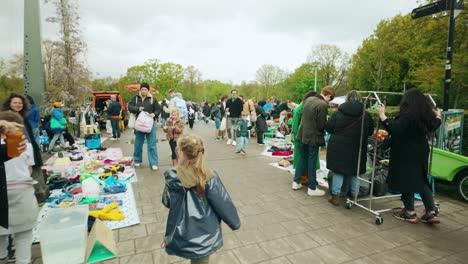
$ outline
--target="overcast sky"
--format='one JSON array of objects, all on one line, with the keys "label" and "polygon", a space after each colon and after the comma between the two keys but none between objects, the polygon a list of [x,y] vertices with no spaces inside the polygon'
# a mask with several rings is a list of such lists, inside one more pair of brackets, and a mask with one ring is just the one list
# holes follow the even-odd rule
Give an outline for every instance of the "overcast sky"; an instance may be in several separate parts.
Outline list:
[{"label": "overcast sky", "polygon": [[[416,0],[337,0],[333,1],[303,0],[239,0],[235,1],[205,0],[79,0],[80,23],[82,35],[88,46],[87,63],[94,76],[101,77],[109,76],[118,77],[125,74],[127,67],[141,64],[148,59],[157,58],[164,62],[174,62],[184,66],[193,65],[201,71],[203,79],[216,79],[227,82],[238,83],[243,80],[253,80],[257,69],[264,64],[271,64],[279,66],[285,70],[292,71],[304,63],[312,46],[320,44],[334,44],[351,54],[355,52],[362,40],[371,34],[380,20],[393,17],[398,14],[407,14],[418,5]],[[15,53],[23,53],[23,0],[0,0],[0,57],[6,58]],[[44,21],[53,14],[53,7],[51,3],[46,4],[41,0],[42,38],[58,38],[58,26]]]}]

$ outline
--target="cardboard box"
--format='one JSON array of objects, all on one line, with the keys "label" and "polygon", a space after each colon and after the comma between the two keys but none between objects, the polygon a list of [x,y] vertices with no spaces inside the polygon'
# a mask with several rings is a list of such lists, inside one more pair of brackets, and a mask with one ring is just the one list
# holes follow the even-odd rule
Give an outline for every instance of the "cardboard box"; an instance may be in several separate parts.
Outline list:
[{"label": "cardboard box", "polygon": [[102,220],[96,219],[91,231],[88,237],[87,243],[86,254],[86,263],[92,263],[113,258],[115,258],[117,254],[116,244],[115,241],[113,231],[103,224]]}]

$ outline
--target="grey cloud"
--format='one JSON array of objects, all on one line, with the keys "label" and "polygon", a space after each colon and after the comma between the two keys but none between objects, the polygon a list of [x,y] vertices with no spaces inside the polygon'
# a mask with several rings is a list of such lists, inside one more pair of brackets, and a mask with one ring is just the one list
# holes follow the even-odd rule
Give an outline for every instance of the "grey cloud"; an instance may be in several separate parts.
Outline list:
[{"label": "grey cloud", "polygon": [[[256,70],[263,64],[274,64],[291,71],[305,61],[311,46],[323,43],[335,44],[349,52],[354,52],[364,38],[371,34],[380,19],[392,17],[400,12],[407,13],[417,5],[416,0],[359,0],[355,1],[341,0],[337,1],[297,0],[241,0],[237,1],[191,0],[158,1],[150,0],[78,0],[81,19],[80,23],[82,35],[88,46],[87,63],[92,71],[102,76],[110,75],[117,78],[126,72],[127,68],[153,58],[188,65],[193,65],[201,70],[203,78],[237,82],[254,79]],[[22,51],[22,1],[14,0],[0,0],[0,30],[5,33],[0,36],[0,58]],[[42,38],[57,38],[58,26],[42,21]],[[53,7],[50,3],[41,7],[43,19],[54,14]]]}]

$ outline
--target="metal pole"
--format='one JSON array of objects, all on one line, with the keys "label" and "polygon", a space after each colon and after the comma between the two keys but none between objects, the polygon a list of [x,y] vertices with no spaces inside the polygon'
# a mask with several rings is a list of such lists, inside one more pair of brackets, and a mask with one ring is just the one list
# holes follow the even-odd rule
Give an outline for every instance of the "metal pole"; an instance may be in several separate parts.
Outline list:
[{"label": "metal pole", "polygon": [[24,0],[24,87],[25,93],[33,97],[37,106],[40,107],[44,105],[45,79],[44,67],[42,62],[41,45],[40,14],[40,5],[39,0]]},{"label": "metal pole", "polygon": [[445,79],[444,94],[443,109],[444,111],[448,111],[449,105],[449,93],[451,82],[451,70],[452,62],[453,48],[453,44],[455,24],[455,18],[454,11],[455,1],[457,0],[449,0],[449,26],[448,33],[447,52],[447,56],[445,68]]},{"label": "metal pole", "polygon": [[314,91],[317,92],[317,65],[315,65],[315,70],[314,85]]}]

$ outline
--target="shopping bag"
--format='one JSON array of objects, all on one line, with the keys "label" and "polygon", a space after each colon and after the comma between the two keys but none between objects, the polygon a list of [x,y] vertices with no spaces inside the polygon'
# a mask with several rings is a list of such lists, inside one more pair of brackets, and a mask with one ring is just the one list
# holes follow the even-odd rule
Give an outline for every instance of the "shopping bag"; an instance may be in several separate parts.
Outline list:
[{"label": "shopping bag", "polygon": [[250,112],[250,121],[253,123],[255,123],[257,119],[257,114],[255,110],[254,110]]},{"label": "shopping bag", "polygon": [[85,137],[85,146],[89,149],[100,149],[101,147],[101,135],[99,134],[86,134]]},{"label": "shopping bag", "polygon": [[136,116],[134,113],[130,113],[127,126],[132,129],[135,128]]},{"label": "shopping bag", "polygon": [[135,122],[135,130],[146,133],[150,133],[152,129],[154,124],[154,120],[152,116],[147,112],[141,112]]},{"label": "shopping bag", "polygon": [[221,121],[220,127],[219,131],[225,131],[226,129],[226,122],[227,122],[225,117],[223,117]]}]

